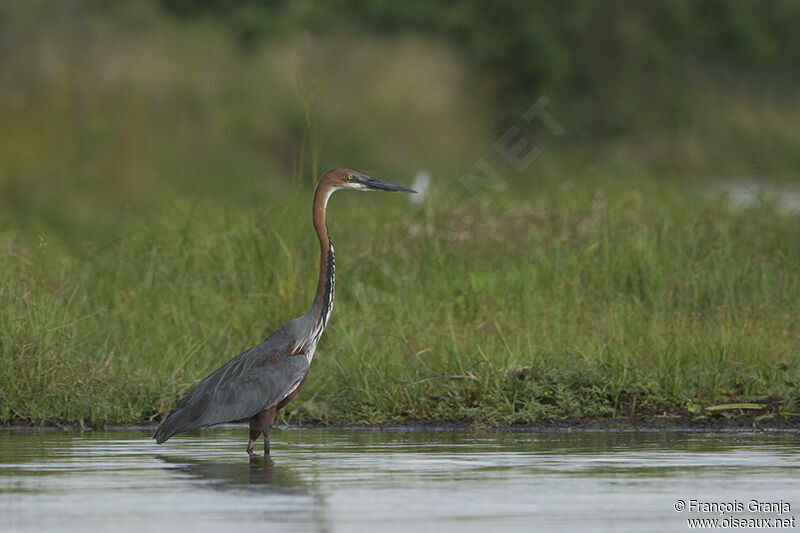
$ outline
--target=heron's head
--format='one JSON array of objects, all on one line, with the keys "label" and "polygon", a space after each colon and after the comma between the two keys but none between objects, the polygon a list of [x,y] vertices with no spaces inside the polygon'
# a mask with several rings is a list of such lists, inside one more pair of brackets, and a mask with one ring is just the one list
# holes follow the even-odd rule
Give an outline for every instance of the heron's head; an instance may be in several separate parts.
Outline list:
[{"label": "heron's head", "polygon": [[417,191],[406,187],[382,181],[349,169],[339,168],[327,171],[322,179],[328,181],[331,186],[337,189],[351,189],[365,191],[386,191],[397,192],[416,193]]}]

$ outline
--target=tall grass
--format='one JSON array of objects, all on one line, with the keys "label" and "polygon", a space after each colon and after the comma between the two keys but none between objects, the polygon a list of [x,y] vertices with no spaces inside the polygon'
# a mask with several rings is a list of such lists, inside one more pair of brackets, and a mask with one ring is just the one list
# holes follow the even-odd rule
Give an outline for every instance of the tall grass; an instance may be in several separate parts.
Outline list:
[{"label": "tall grass", "polygon": [[33,2],[4,5],[4,42],[17,44],[0,69],[0,301],[0,421],[102,423],[156,420],[203,375],[307,309],[316,283],[318,252],[309,216],[313,167],[350,166],[405,185],[420,168],[432,170],[435,183],[422,209],[412,208],[402,196],[338,193],[331,202],[329,220],[337,252],[337,301],[305,389],[282,415],[295,421],[372,422],[423,419],[516,423],[558,418],[701,412],[700,407],[729,402],[765,402],[772,411],[793,412],[799,384],[798,338],[800,255],[797,218],[770,208],[736,211],[674,175],[695,178],[750,173],[746,162],[771,160],[781,180],[796,166],[798,103],[786,95],[764,100],[711,87],[703,99],[688,98],[697,121],[651,137],[586,147],[571,123],[527,172],[515,175],[506,191],[461,179],[476,159],[494,154],[485,105],[468,65],[443,44],[414,35],[389,40],[336,33],[292,37],[242,54],[226,31],[208,22],[177,24],[146,1],[95,10],[93,3],[66,2],[50,18],[37,16],[51,5]]},{"label": "tall grass", "polygon": [[[436,190],[422,211],[412,211],[402,197],[341,193],[333,198],[329,220],[337,251],[338,282],[336,308],[303,393],[283,414],[290,419],[329,422],[379,422],[421,419],[522,423],[555,418],[686,412],[690,406],[737,402],[792,403],[798,394],[800,330],[800,249],[795,218],[767,210],[737,212],[674,186],[641,181],[596,180],[565,185],[543,183],[537,190],[454,200],[452,194]],[[105,247],[77,253],[46,241],[25,243],[6,237],[2,260],[2,348],[0,417],[3,421],[117,423],[158,418],[205,373],[260,340],[285,321],[301,314],[310,305],[316,272],[317,244],[306,213],[310,190],[304,189],[292,203],[234,214],[200,206],[143,224]]]}]

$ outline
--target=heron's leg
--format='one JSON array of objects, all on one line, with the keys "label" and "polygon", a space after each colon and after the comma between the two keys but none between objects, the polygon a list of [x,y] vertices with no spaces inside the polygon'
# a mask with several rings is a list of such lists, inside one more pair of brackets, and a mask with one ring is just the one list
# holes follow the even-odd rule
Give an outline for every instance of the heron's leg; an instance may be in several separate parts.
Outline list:
[{"label": "heron's leg", "polygon": [[[277,410],[277,406],[274,406],[262,412],[257,416],[263,434],[264,444],[264,450],[265,456],[270,456],[270,429],[274,422]],[[251,429],[251,439],[254,439],[253,434]]]},{"label": "heron's leg", "polygon": [[262,422],[259,417],[255,417],[250,420],[250,427],[249,440],[247,448],[247,453],[251,456],[255,455],[253,448],[256,440],[262,432],[263,428]]},{"label": "heron's leg", "polygon": [[271,428],[269,426],[265,426],[263,430],[264,448],[264,452],[265,456],[270,456],[270,432]]}]

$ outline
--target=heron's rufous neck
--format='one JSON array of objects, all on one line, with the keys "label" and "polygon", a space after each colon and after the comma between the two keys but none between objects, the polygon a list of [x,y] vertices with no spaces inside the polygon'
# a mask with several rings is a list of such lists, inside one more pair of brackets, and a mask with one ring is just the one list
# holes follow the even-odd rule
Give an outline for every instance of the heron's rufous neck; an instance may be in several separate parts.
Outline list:
[{"label": "heron's rufous neck", "polygon": [[312,309],[314,316],[324,327],[332,309],[334,290],[334,269],[335,269],[333,248],[326,224],[326,208],[329,197],[337,188],[322,179],[316,190],[313,203],[313,223],[320,242],[320,269],[318,285]]}]

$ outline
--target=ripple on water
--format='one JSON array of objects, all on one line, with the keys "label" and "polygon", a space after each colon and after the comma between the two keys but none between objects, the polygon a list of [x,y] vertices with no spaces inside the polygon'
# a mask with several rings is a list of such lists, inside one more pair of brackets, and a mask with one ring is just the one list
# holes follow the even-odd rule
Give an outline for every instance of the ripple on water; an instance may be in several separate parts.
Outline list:
[{"label": "ripple on water", "polygon": [[797,435],[789,433],[712,434],[692,433],[520,433],[441,431],[390,432],[361,430],[274,430],[273,461],[251,460],[244,454],[246,428],[220,428],[177,437],[158,447],[150,438],[150,431],[66,433],[0,432],[0,511],[4,517],[4,531],[87,531],[185,530],[213,531],[270,525],[270,530],[326,531],[489,530],[530,530],[533,525],[542,530],[672,531],[685,528],[685,516],[671,508],[677,498],[720,501],[779,498],[800,506],[800,490],[795,481],[800,473]]}]

